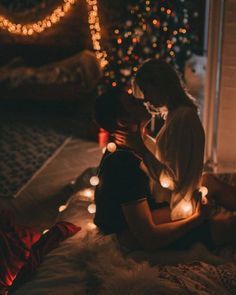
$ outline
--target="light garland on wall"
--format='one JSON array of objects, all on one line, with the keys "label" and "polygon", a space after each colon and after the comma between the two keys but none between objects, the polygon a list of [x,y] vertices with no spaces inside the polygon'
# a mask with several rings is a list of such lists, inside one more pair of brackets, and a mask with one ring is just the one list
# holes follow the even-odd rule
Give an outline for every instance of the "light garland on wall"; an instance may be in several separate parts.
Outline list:
[{"label": "light garland on wall", "polygon": [[61,18],[63,18],[72,7],[78,0],[64,0],[62,4],[60,5],[55,9],[53,11],[50,15],[46,16],[45,18],[34,23],[26,24],[14,23],[5,17],[0,15],[0,28],[8,31],[13,34],[21,35],[26,36],[31,36],[37,33],[41,33],[42,32],[46,29],[59,22]]},{"label": "light garland on wall", "polygon": [[[64,0],[62,4],[57,7],[51,14],[45,17],[45,18],[34,23],[26,24],[14,23],[5,17],[0,15],[0,29],[6,30],[10,33],[19,35],[24,36],[30,36],[41,33],[46,29],[51,27],[55,24],[59,22],[67,13],[78,0]],[[101,63],[102,68],[106,66],[108,62],[106,58],[107,56],[106,52],[101,49],[100,40],[101,42],[101,30],[99,21],[97,0],[86,0],[88,5],[88,21],[92,40],[93,48],[95,52],[96,56]]]},{"label": "light garland on wall", "polygon": [[104,68],[107,64],[108,62],[106,58],[107,57],[107,53],[103,50],[102,51],[100,43],[101,37],[101,30],[98,13],[98,9],[97,0],[86,0],[87,2],[89,11],[88,12],[88,21],[91,34],[92,41],[96,56],[101,63],[101,67]]}]

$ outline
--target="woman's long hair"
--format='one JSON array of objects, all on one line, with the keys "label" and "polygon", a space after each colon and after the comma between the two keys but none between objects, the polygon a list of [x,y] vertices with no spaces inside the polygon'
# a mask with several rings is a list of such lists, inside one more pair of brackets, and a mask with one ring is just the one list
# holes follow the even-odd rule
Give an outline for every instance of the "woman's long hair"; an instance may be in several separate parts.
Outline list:
[{"label": "woman's long hair", "polygon": [[157,102],[167,106],[170,110],[182,106],[187,106],[195,108],[197,111],[195,100],[187,91],[181,79],[173,67],[166,62],[160,59],[148,59],[139,69],[136,75],[135,80],[141,90],[145,93],[147,89],[152,89],[152,96],[157,98]]}]

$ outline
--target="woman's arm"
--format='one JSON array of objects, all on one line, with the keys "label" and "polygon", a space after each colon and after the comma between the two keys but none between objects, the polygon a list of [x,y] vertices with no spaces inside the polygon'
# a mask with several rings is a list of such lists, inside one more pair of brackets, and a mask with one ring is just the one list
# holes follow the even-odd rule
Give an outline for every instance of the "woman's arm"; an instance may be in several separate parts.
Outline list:
[{"label": "woman's arm", "polygon": [[139,128],[136,132],[132,132],[117,130],[113,135],[116,143],[120,145],[126,146],[134,150],[142,159],[144,163],[147,168],[150,175],[155,181],[159,181],[159,178],[160,174],[164,167],[166,168],[164,164],[159,161],[155,156],[155,151],[156,149],[154,141],[152,143],[150,138],[146,139],[148,143],[150,146],[149,147],[144,143],[145,139],[146,138],[142,138],[141,131]]},{"label": "woman's arm", "polygon": [[203,208],[204,204],[198,204],[196,211],[191,217],[178,221],[160,224],[155,224],[150,210],[146,199],[142,199],[142,200],[122,205],[122,209],[128,224],[129,229],[131,233],[135,238],[138,242],[141,247],[146,250],[155,250],[169,245],[203,222],[207,215],[204,210],[208,208]]},{"label": "woman's arm", "polygon": [[152,154],[155,155],[156,149],[156,140],[154,138],[147,134],[144,134],[143,137],[143,141],[145,145]]}]

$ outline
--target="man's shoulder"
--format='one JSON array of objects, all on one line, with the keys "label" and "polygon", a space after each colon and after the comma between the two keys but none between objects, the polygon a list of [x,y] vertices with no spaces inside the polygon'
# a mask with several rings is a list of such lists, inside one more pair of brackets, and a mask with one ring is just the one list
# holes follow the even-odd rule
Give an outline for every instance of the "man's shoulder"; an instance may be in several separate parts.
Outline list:
[{"label": "man's shoulder", "polygon": [[125,149],[120,149],[118,148],[115,152],[111,153],[108,153],[108,155],[104,157],[110,158],[111,161],[127,161],[125,160],[132,161],[137,161],[139,160],[135,153],[131,150]]},{"label": "man's shoulder", "polygon": [[123,167],[133,165],[138,165],[140,164],[140,160],[134,152],[130,150],[126,149],[117,149],[116,151],[112,153],[108,153],[104,155],[102,162],[103,162],[103,165],[108,166],[112,165],[114,167]]}]

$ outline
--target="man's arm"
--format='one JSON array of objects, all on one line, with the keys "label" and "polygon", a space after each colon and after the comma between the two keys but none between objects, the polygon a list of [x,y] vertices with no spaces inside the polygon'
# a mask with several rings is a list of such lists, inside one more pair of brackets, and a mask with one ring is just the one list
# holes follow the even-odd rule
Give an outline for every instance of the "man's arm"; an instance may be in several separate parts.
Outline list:
[{"label": "man's arm", "polygon": [[138,242],[141,247],[146,250],[155,250],[169,245],[203,222],[204,219],[202,214],[200,212],[200,208],[198,207],[195,214],[188,218],[178,221],[159,224],[155,224],[154,220],[146,199],[142,199],[137,202],[133,202],[126,204],[122,204],[122,209],[126,219],[130,231],[134,236]]}]

